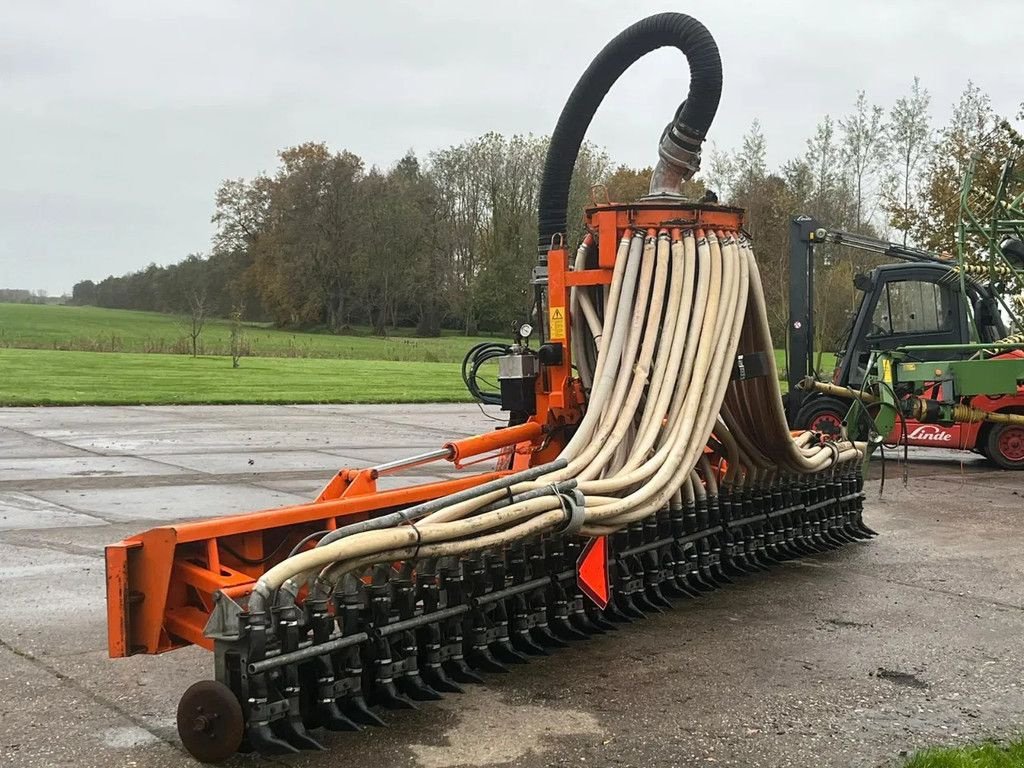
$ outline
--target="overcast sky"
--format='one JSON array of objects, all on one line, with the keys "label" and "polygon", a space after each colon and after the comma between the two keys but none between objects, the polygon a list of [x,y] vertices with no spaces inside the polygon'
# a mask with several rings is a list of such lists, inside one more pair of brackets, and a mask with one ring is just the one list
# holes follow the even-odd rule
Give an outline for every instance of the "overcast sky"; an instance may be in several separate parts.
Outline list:
[{"label": "overcast sky", "polygon": [[[860,0],[684,2],[666,3],[609,1],[425,2],[293,2],[0,0],[0,286],[67,292],[76,281],[173,261],[209,247],[214,190],[223,178],[249,176],[274,167],[276,150],[310,139],[354,151],[371,163],[387,165],[410,148],[422,154],[489,131],[549,133],[571,87],[597,50],[623,27],[649,13],[672,9],[696,15],[713,32],[723,55],[725,82],[721,108],[709,136],[718,146],[733,147],[754,118],[761,119],[773,165],[799,153],[819,116],[843,114],[862,87],[872,99],[888,106],[920,74],[941,121],[970,77],[992,96],[996,108],[1009,115],[1022,100],[1020,46],[1024,4],[1018,0]],[[659,132],[684,94],[689,75],[678,51],[662,50],[634,65],[607,98],[588,135],[617,160],[641,166],[652,162]]]}]

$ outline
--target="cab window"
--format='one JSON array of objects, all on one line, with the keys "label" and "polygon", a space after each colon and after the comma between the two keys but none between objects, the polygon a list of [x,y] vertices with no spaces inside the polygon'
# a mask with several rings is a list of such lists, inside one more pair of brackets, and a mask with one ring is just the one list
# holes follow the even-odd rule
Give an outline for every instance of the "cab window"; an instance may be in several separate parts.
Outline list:
[{"label": "cab window", "polygon": [[955,305],[949,288],[938,283],[908,280],[885,283],[874,310],[869,336],[875,337],[905,334],[922,334],[946,332],[953,330],[955,326],[954,309]]}]

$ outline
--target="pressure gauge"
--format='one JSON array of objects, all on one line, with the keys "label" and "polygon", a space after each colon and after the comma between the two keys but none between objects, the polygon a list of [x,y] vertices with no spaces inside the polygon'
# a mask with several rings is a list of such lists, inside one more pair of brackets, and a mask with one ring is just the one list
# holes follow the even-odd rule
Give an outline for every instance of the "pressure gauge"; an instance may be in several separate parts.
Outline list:
[{"label": "pressure gauge", "polygon": [[525,323],[520,326],[519,330],[519,334],[522,339],[527,339],[531,336],[533,329],[532,325],[528,323]]}]

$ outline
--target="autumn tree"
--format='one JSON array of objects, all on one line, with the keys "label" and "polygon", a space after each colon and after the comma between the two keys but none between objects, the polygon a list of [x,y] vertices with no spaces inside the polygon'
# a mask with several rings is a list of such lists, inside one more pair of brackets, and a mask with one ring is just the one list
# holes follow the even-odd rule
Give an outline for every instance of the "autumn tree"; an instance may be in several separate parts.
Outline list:
[{"label": "autumn tree", "polygon": [[198,357],[198,341],[207,321],[207,295],[204,286],[196,286],[187,292],[186,303],[188,312],[185,319],[187,332],[190,343],[192,358]]},{"label": "autumn tree", "polygon": [[897,100],[889,115],[890,164],[882,188],[882,206],[888,217],[889,225],[900,233],[903,245],[907,246],[910,233],[918,213],[917,185],[921,164],[927,161],[931,149],[930,104],[930,93],[921,86],[919,78],[915,77],[908,95]]},{"label": "autumn tree", "polygon": [[244,307],[236,306],[232,310],[229,316],[230,322],[230,352],[232,360],[232,369],[239,369],[241,357],[248,353],[248,346],[243,325]]},{"label": "autumn tree", "polygon": [[710,148],[706,149],[700,174],[707,188],[715,192],[721,200],[726,200],[731,198],[735,180],[736,169],[733,160],[733,155],[730,151],[712,143]]},{"label": "autumn tree", "polygon": [[988,190],[995,188],[1004,160],[1024,149],[1024,141],[1010,122],[996,113],[992,107],[990,97],[972,82],[968,82],[946,126],[942,128],[923,172],[921,205],[914,212],[912,230],[915,240],[924,248],[934,251],[955,251],[958,224],[960,217],[960,195],[964,176],[971,162],[975,158],[974,180],[977,187]]},{"label": "autumn tree", "polygon": [[475,149],[483,186],[484,225],[478,232],[477,248],[479,263],[474,296],[474,316],[487,327],[496,330],[507,330],[515,321],[525,319],[532,300],[529,284],[531,271],[537,259],[536,218],[539,185],[546,149],[546,141],[532,136],[514,136],[507,139],[496,134],[487,134]]},{"label": "autumn tree", "polygon": [[804,211],[832,227],[850,228],[852,221],[848,180],[843,172],[842,149],[834,120],[826,114],[818,124],[812,137],[807,140],[804,159],[810,173],[805,178],[809,183]]},{"label": "autumn tree", "polygon": [[444,321],[447,316],[446,295],[449,285],[445,256],[439,234],[444,225],[439,213],[438,193],[433,180],[413,153],[409,152],[389,173],[386,180],[395,216],[391,223],[400,246],[396,255],[400,262],[397,272],[398,284],[395,301],[392,305],[392,324],[397,325],[399,305],[405,306],[411,315],[418,336],[439,336]]},{"label": "autumn tree", "polygon": [[840,155],[849,175],[853,210],[853,229],[858,232],[871,216],[870,201],[875,193],[874,182],[884,162],[888,147],[883,107],[869,104],[864,91],[858,91],[853,113],[839,120],[841,148]]},{"label": "autumn tree", "polygon": [[216,192],[214,213],[211,220],[216,227],[210,259],[211,283],[217,286],[219,298],[216,309],[220,315],[241,307],[248,318],[264,319],[265,313],[254,268],[255,243],[264,230],[270,210],[270,194],[273,187],[273,181],[261,172],[250,181],[243,179],[232,179],[224,181]]},{"label": "autumn tree", "polygon": [[[600,194],[600,187],[604,186],[609,202],[628,203],[639,200],[648,195],[654,167],[633,168],[623,163],[613,169],[601,184],[597,185],[596,194],[597,202],[604,202]],[[681,182],[679,193],[686,200],[700,200],[705,192],[705,183],[700,177]]]},{"label": "autumn tree", "polygon": [[627,203],[639,199],[648,193],[653,167],[649,166],[642,168],[632,168],[621,163],[609,175],[604,183],[609,201]]},{"label": "autumn tree", "polygon": [[97,301],[97,286],[93,281],[88,279],[79,282],[74,285],[72,291],[72,303],[76,305],[95,305]]}]

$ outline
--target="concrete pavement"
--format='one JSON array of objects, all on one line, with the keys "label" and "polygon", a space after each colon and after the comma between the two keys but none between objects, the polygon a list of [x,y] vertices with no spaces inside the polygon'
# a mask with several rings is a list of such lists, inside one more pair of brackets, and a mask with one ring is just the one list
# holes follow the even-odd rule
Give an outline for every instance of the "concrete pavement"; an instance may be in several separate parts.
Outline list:
[{"label": "concrete pavement", "polygon": [[[990,468],[972,455],[917,451],[906,488],[895,463],[888,464],[884,496],[870,483],[867,519],[883,536],[813,560],[794,563],[604,637],[593,639],[414,713],[387,713],[390,729],[324,736],[333,753],[301,755],[281,763],[305,766],[387,767],[602,765],[872,766],[898,764],[899,753],[922,745],[1012,735],[1024,729],[1024,684],[1020,680],[1024,624],[1023,477]],[[363,466],[434,448],[453,436],[476,434],[495,425],[472,406],[270,406],[0,409],[0,766],[193,766],[178,746],[173,717],[179,695],[191,682],[211,676],[207,652],[191,648],[159,657],[106,658],[102,547],[129,534],[170,521],[252,510],[308,500],[340,466]],[[433,465],[405,475],[405,482],[437,478]],[[236,765],[270,763],[253,757],[238,757]]]}]

